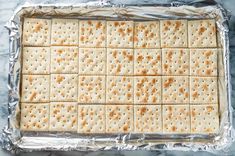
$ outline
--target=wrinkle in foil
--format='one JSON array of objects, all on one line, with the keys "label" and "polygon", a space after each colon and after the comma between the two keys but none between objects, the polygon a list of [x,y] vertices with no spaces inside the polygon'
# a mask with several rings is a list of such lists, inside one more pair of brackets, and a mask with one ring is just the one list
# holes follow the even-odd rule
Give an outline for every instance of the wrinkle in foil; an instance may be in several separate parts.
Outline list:
[{"label": "wrinkle in foil", "polygon": [[[135,5],[131,4],[127,5],[115,5],[105,1],[97,1],[85,3],[76,3],[72,4],[62,3],[51,4],[43,3],[36,4],[28,3],[19,7],[9,21],[6,26],[9,31],[9,63],[8,84],[9,92],[8,97],[9,101],[8,106],[9,115],[8,120],[8,125],[4,128],[1,140],[4,149],[14,152],[22,151],[45,150],[58,150],[67,151],[71,150],[86,151],[109,150],[159,150],[206,151],[214,153],[223,153],[233,141],[235,137],[232,125],[232,114],[231,99],[230,95],[231,91],[229,61],[229,51],[228,28],[227,22],[229,17],[227,11],[222,6],[211,0],[203,0],[187,3],[177,1],[167,4],[141,4]],[[44,18],[61,17],[87,19],[123,19],[138,20],[175,19],[192,19],[215,18],[218,29],[222,47],[223,54],[222,59],[224,75],[220,80],[224,94],[220,97],[224,97],[224,103],[221,107],[220,118],[220,131],[218,135],[194,135],[190,134],[186,135],[143,134],[121,134],[111,135],[107,134],[101,135],[87,135],[68,133],[25,132],[21,132],[19,128],[19,115],[20,111],[19,100],[19,89],[21,64],[20,66],[21,36],[22,30],[21,26],[23,17],[40,17]]]}]

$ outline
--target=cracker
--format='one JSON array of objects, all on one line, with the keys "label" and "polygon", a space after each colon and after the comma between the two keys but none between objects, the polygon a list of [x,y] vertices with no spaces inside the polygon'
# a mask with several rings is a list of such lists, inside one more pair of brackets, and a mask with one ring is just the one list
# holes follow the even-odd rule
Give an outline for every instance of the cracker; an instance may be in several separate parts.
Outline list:
[{"label": "cracker", "polygon": [[107,52],[107,75],[133,75],[133,50],[131,49],[108,49]]},{"label": "cracker", "polygon": [[218,110],[218,106],[217,104],[215,105],[192,105],[190,106],[191,112],[191,133],[203,134],[218,133],[219,127],[219,119]]},{"label": "cracker", "polygon": [[54,102],[50,103],[50,119],[49,130],[52,131],[77,131],[77,103],[75,102]]},{"label": "cracker", "polygon": [[54,45],[78,45],[78,30],[79,32],[78,24],[78,20],[74,19],[52,19],[52,27],[51,44]]},{"label": "cracker", "polygon": [[201,104],[210,103],[217,103],[218,99],[217,88],[217,78],[215,77],[190,77],[190,103],[203,103]]},{"label": "cracker", "polygon": [[134,25],[134,48],[160,48],[160,30],[159,21],[152,21],[150,22],[135,22]]},{"label": "cracker", "polygon": [[50,99],[49,94],[49,88],[48,84],[50,83],[50,76],[48,75],[22,75],[22,79],[21,94],[21,102],[49,102]]},{"label": "cracker", "polygon": [[106,133],[124,133],[133,132],[133,106],[131,105],[107,105],[106,108]]},{"label": "cracker", "polygon": [[159,76],[149,76],[147,77],[135,77],[134,80],[134,103],[137,104],[152,104],[161,103],[161,87],[158,86],[161,86],[161,77]]},{"label": "cracker", "polygon": [[48,47],[23,47],[23,56],[22,61],[23,59],[22,69],[22,73],[25,74],[49,74],[50,72],[50,48]]},{"label": "cracker", "polygon": [[78,93],[78,102],[81,103],[105,103],[105,76],[79,76]]},{"label": "cracker", "polygon": [[213,19],[211,20],[196,20],[188,21],[188,41],[189,47],[215,47],[217,46],[216,39],[216,29],[215,20]]},{"label": "cracker", "polygon": [[92,74],[99,75],[105,75],[106,73],[106,49],[104,48],[79,48],[79,74],[92,75]]},{"label": "cracker", "polygon": [[132,77],[118,76],[107,76],[106,87],[106,102],[109,103],[125,103],[123,104],[129,103],[133,103],[133,79]]},{"label": "cracker", "polygon": [[23,33],[23,38],[22,43],[23,45],[38,46],[49,46],[50,44],[51,25],[51,20],[46,19],[42,19],[24,18]]},{"label": "cracker", "polygon": [[218,53],[217,49],[190,49],[190,75],[203,76],[217,76],[217,53]]},{"label": "cracker", "polygon": [[166,47],[187,47],[187,20],[162,20],[160,21],[160,25],[161,43],[161,47],[165,48]]},{"label": "cracker", "polygon": [[161,49],[135,49],[134,54],[135,55],[134,60],[134,74],[137,75],[161,75]]},{"label": "cracker", "polygon": [[162,71],[163,75],[189,75],[189,50],[187,49],[182,49],[176,48],[178,49],[162,49]]},{"label": "cracker", "polygon": [[79,43],[80,47],[105,47],[106,45],[106,21],[96,20],[80,20],[79,23]]},{"label": "cracker", "polygon": [[50,95],[50,100],[53,101],[77,101],[77,75],[75,74],[52,74],[51,77]]},{"label": "cracker", "polygon": [[62,46],[58,47],[51,47],[51,73],[78,73],[78,47],[65,47]]},{"label": "cracker", "polygon": [[153,133],[162,132],[162,118],[161,109],[161,105],[140,105],[138,106],[134,106],[134,131],[138,133]]},{"label": "cracker", "polygon": [[174,133],[174,134],[190,133],[190,117],[189,106],[187,105],[163,105],[162,111],[163,125],[163,133]]},{"label": "cracker", "polygon": [[162,79],[162,97],[163,103],[188,103],[189,101],[189,80],[188,76],[178,76],[174,77],[170,76],[163,76]]},{"label": "cracker", "polygon": [[32,103],[21,103],[21,114],[20,125],[20,129],[24,131],[48,131],[49,129],[49,103],[42,103],[38,104]]},{"label": "cracker", "polygon": [[105,105],[79,105],[78,108],[78,133],[105,133],[105,127],[106,123],[105,118]]},{"label": "cracker", "polygon": [[107,47],[112,48],[117,48],[115,47],[124,48],[132,48],[133,46],[133,21],[107,21]]}]

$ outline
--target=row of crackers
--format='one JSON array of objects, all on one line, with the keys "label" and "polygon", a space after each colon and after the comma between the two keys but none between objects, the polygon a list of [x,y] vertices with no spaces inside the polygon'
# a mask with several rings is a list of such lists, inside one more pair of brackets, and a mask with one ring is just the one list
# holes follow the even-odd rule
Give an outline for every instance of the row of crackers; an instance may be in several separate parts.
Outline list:
[{"label": "row of crackers", "polygon": [[23,26],[23,45],[37,46],[64,45],[78,45],[81,47],[96,47],[137,48],[149,48],[172,47],[217,47],[216,28],[215,19],[195,20],[168,20],[135,22],[133,21],[115,21],[93,20],[60,19],[47,19],[25,18]]},{"label": "row of crackers", "polygon": [[63,47],[56,46],[54,47],[23,47],[23,58],[22,71],[23,74],[35,74],[64,73],[68,74],[69,73],[73,74],[77,73],[81,75],[147,75],[185,75],[208,76],[218,76],[218,67],[217,62],[219,53],[219,49],[214,48],[206,49],[197,49],[175,48],[153,49],[134,49],[94,48]]},{"label": "row of crackers", "polygon": [[162,105],[140,105],[136,106],[128,105],[79,105],[73,102],[58,103],[54,102],[49,104],[29,104],[21,103],[21,120],[20,129],[26,131],[72,131],[80,133],[143,133],[184,134],[192,133],[195,134],[204,134],[217,133],[219,128],[218,105]]},{"label": "row of crackers", "polygon": [[138,77],[118,76],[79,76],[76,74],[53,74],[49,75],[22,75],[21,98],[21,102],[39,102],[62,101],[78,102],[82,104],[99,103],[139,104],[152,104],[185,103],[214,104],[218,103],[218,83],[217,77],[200,77],[178,76],[142,76]]}]

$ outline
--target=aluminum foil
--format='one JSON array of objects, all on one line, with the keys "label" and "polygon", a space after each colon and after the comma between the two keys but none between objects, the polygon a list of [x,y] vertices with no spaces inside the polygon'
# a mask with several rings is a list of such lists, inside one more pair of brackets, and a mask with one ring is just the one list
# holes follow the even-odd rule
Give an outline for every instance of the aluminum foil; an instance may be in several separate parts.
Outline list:
[{"label": "aluminum foil", "polygon": [[[16,10],[6,26],[9,31],[9,40],[10,44],[9,51],[9,71],[8,78],[9,96],[8,111],[9,111],[8,124],[3,130],[1,140],[3,144],[3,148],[13,152],[23,151],[44,150],[58,150],[67,151],[72,150],[85,151],[108,150],[159,150],[206,151],[214,153],[225,152],[234,140],[234,132],[232,124],[231,89],[230,79],[229,56],[228,23],[228,13],[222,6],[211,0],[204,0],[186,3],[176,1],[168,4],[157,4],[115,5],[109,2],[103,1],[96,1],[85,3],[80,3],[70,4],[64,3],[48,4],[44,3],[36,4],[28,3],[21,6]],[[215,18],[218,30],[218,39],[221,51],[218,61],[219,67],[219,82],[220,124],[220,130],[218,134],[214,135],[197,135],[187,134],[183,135],[149,134],[122,134],[86,135],[63,132],[54,133],[40,132],[21,132],[19,128],[20,117],[19,96],[19,91],[21,64],[20,56],[21,52],[22,19],[25,17],[34,17],[49,18],[60,17],[86,19],[97,19],[146,20],[169,19],[196,19]]]}]

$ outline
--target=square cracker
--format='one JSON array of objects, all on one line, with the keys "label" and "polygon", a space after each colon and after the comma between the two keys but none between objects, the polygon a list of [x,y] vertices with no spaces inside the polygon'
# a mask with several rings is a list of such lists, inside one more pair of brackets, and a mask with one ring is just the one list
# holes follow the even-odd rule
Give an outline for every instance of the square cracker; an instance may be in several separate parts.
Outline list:
[{"label": "square cracker", "polygon": [[153,133],[162,132],[162,118],[161,109],[161,105],[140,105],[138,106],[134,106],[134,132],[141,133]]},{"label": "square cracker", "polygon": [[105,47],[106,45],[106,21],[96,20],[80,20],[79,23],[79,43],[80,47]]},{"label": "square cracker", "polygon": [[23,32],[23,39],[22,43],[23,45],[38,46],[49,46],[50,44],[51,26],[51,20],[46,19],[26,18],[24,19]]},{"label": "square cracker", "polygon": [[163,125],[163,133],[175,133],[173,134],[188,133],[186,134],[190,133],[190,116],[189,105],[163,105],[162,111]]},{"label": "square cracker", "polygon": [[51,44],[54,45],[78,45],[78,30],[79,32],[78,20],[74,19],[52,19],[52,27]]},{"label": "square cracker", "polygon": [[213,19],[211,20],[194,20],[188,21],[188,39],[189,47],[215,47],[217,46],[216,39],[216,27],[215,20]]},{"label": "square cracker", "polygon": [[161,46],[162,48],[169,47],[187,47],[187,20],[161,20],[160,22],[160,26],[161,42]]},{"label": "square cracker", "polygon": [[79,105],[78,108],[78,133],[105,133],[106,122],[105,119],[105,105]]},{"label": "square cracker", "polygon": [[79,48],[79,74],[82,75],[82,74],[89,75],[105,75],[106,73],[106,49],[104,48]]},{"label": "square cracker", "polygon": [[107,105],[106,108],[106,133],[126,133],[133,132],[133,122],[134,124],[133,117],[133,106],[131,105]]},{"label": "square cracker", "polygon": [[192,105],[190,106],[191,112],[191,133],[203,134],[218,133],[219,127],[219,121],[218,108],[218,104],[214,104],[216,105]]},{"label": "square cracker", "polygon": [[115,47],[122,48],[132,48],[133,46],[133,21],[107,21],[107,47],[112,48],[117,48]]},{"label": "square cracker", "polygon": [[135,22],[134,25],[134,48],[160,48],[160,30],[159,21],[152,21],[150,22]]},{"label": "square cracker", "polygon": [[55,47],[51,47],[51,73],[78,73],[78,47],[68,47],[59,46]]},{"label": "square cracker", "polygon": [[23,47],[23,56],[22,61],[23,59],[22,72],[24,74],[49,74],[50,72],[50,48],[48,47]]},{"label": "square cracker", "polygon": [[106,103],[122,103],[124,104],[129,103],[133,103],[134,99],[133,98],[133,79],[132,77],[118,76],[107,76],[106,87]]},{"label": "square cracker", "polygon": [[134,75],[142,75],[140,76],[147,75],[161,75],[161,49],[135,49],[134,52],[135,57],[134,58]]},{"label": "square cracker", "polygon": [[48,75],[22,75],[22,79],[21,94],[21,102],[49,102],[50,98],[49,93],[50,95],[49,88],[48,84],[50,84],[50,76]]},{"label": "square cracker", "polygon": [[163,76],[162,79],[162,99],[163,103],[188,103],[189,101],[189,80],[188,76],[174,76],[176,77],[170,76]]},{"label": "square cracker", "polygon": [[107,75],[133,75],[133,63],[134,65],[133,56],[133,50],[131,49],[107,49]]},{"label": "square cracker", "polygon": [[218,102],[217,85],[217,78],[215,77],[190,77],[190,103],[199,103],[203,104],[208,103],[216,103]]},{"label": "square cracker", "polygon": [[49,131],[77,131],[77,103],[75,102],[51,102],[50,105],[50,118]]},{"label": "square cracker", "polygon": [[217,76],[217,56],[218,52],[217,49],[190,49],[190,75],[203,76]]},{"label": "square cracker", "polygon": [[78,102],[81,103],[105,103],[105,76],[79,76],[78,89]]},{"label": "square cracker", "polygon": [[75,74],[51,74],[50,99],[52,101],[77,101],[77,75]]},{"label": "square cracker", "polygon": [[38,104],[32,103],[21,103],[21,116],[20,125],[20,129],[24,131],[48,131],[49,129],[49,103],[42,103]]},{"label": "square cracker", "polygon": [[162,49],[162,74],[165,75],[189,75],[189,50],[187,49],[181,49],[177,48],[173,49],[169,48],[171,49]]},{"label": "square cracker", "polygon": [[148,76],[146,77],[135,77],[134,80],[134,104],[152,104],[161,103],[161,87],[158,86],[161,86],[161,77],[159,76]]}]

